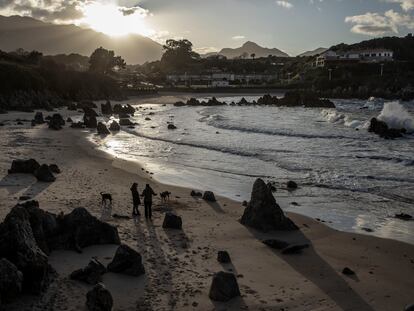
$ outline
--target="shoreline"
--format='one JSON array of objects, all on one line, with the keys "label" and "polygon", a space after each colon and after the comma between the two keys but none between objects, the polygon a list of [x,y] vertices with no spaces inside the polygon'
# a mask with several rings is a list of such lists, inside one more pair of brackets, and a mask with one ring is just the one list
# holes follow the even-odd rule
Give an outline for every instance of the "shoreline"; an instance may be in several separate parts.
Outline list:
[{"label": "shoreline", "polygon": [[[4,151],[0,157],[0,172],[2,176],[0,191],[0,215],[2,219],[9,208],[16,204],[20,195],[27,194],[39,201],[41,208],[53,212],[68,212],[76,207],[84,206],[97,217],[100,213],[99,191],[107,191],[113,194],[115,201],[113,213],[129,215],[131,211],[129,187],[132,182],[139,180],[140,189],[149,180],[156,192],[167,190],[173,192],[169,204],[160,203],[158,196],[154,204],[154,222],[112,219],[110,223],[117,226],[122,241],[138,250],[143,257],[146,275],[137,279],[133,279],[112,274],[105,275],[104,282],[114,296],[115,310],[136,310],[136,306],[142,306],[142,310],[211,310],[215,308],[262,310],[286,309],[291,310],[400,310],[412,301],[414,262],[414,246],[403,242],[364,235],[337,231],[308,217],[292,213],[287,214],[301,229],[296,232],[281,232],[261,233],[241,225],[238,221],[244,208],[237,202],[219,196],[217,204],[212,205],[190,196],[190,189],[165,185],[155,182],[136,165],[120,159],[112,158],[103,151],[96,150],[95,146],[84,137],[86,133],[67,128],[57,132],[49,130],[44,126],[31,127],[27,126],[5,126],[0,131],[0,139]],[[98,246],[85,249],[83,254],[65,251],[53,252],[49,260],[59,273],[59,277],[51,287],[43,302],[37,302],[40,310],[46,303],[54,310],[82,310],[85,300],[85,294],[89,287],[67,279],[67,274],[77,268],[85,266],[91,256],[96,256],[104,263],[114,252],[114,246]],[[58,164],[62,171],[53,184],[36,183],[31,176],[8,176],[7,171],[13,158],[35,157],[42,162]],[[220,270],[231,271],[237,274],[242,297],[226,303],[214,303],[207,297],[212,274]],[[283,255],[260,243],[264,238],[277,238],[297,243],[307,241],[312,245],[300,255]],[[183,232],[168,232],[161,228],[163,212],[171,208],[183,217]],[[226,249],[230,254],[233,264],[221,266],[216,260],[217,251]],[[340,274],[344,266],[356,271],[356,278],[351,278]],[[16,304],[10,310],[22,310],[22,305]],[[48,295],[57,295],[58,299],[47,300]],[[34,302],[23,299],[22,304]]]}]

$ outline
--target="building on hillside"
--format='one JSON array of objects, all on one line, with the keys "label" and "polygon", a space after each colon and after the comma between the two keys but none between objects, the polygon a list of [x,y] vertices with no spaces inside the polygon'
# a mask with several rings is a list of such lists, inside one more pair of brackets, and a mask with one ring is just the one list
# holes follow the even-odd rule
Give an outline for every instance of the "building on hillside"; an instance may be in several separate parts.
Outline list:
[{"label": "building on hillside", "polygon": [[382,62],[389,61],[393,61],[394,59],[393,51],[386,49],[367,49],[365,50],[353,50],[345,52],[337,52],[329,50],[323,53],[316,58],[314,65],[316,67],[324,67],[330,65],[344,65],[352,63]]}]

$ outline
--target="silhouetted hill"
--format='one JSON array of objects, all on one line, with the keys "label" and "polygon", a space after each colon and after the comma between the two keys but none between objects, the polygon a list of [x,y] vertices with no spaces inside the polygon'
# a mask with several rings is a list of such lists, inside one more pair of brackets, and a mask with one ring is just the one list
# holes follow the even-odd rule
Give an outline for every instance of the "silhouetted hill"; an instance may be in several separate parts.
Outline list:
[{"label": "silhouetted hill", "polygon": [[308,51],[307,51],[296,56],[301,57],[306,57],[319,55],[319,54],[323,53],[329,49],[321,47],[314,50]]},{"label": "silhouetted hill", "polygon": [[65,54],[77,53],[86,56],[90,56],[95,49],[101,46],[107,49],[114,50],[116,54],[121,56],[130,64],[136,64],[160,59],[162,54],[162,46],[149,38],[138,35],[131,35],[119,37],[111,37],[101,33],[89,29],[85,29],[74,25],[59,25],[43,22],[29,17],[13,16],[10,17],[0,16],[0,49],[6,51],[13,51],[19,48],[30,51],[35,50],[39,51],[46,55]]},{"label": "silhouetted hill", "polygon": [[220,51],[216,53],[209,53],[204,56],[220,55],[224,56],[228,58],[237,58],[245,54],[247,58],[251,58],[251,54],[255,54],[255,58],[267,57],[270,55],[280,57],[289,57],[289,55],[280,50],[276,48],[268,48],[262,47],[255,43],[250,41],[248,41],[238,48],[224,48]]},{"label": "silhouetted hill", "polygon": [[377,38],[360,42],[361,43],[350,44],[350,45],[342,43],[334,46],[330,48],[330,50],[339,51],[360,50],[378,48],[384,48],[392,50],[394,53],[394,59],[399,60],[414,61],[414,37],[411,35],[404,37],[389,37]]}]

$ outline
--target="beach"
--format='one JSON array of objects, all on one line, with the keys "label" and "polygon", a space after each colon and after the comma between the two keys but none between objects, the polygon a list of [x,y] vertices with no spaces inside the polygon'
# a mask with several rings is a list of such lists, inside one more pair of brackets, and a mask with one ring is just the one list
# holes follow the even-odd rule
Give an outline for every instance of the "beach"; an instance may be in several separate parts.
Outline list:
[{"label": "beach", "polygon": [[[413,303],[414,273],[414,246],[404,242],[336,230],[314,219],[291,212],[287,213],[300,229],[299,231],[262,233],[241,225],[239,221],[244,209],[240,202],[219,195],[217,203],[208,203],[201,199],[189,196],[191,189],[162,184],[154,180],[152,172],[136,163],[105,152],[90,140],[90,131],[65,128],[60,131],[49,130],[46,125],[31,127],[29,121],[17,126],[15,119],[32,119],[33,113],[11,113],[0,115],[0,120],[4,125],[0,130],[0,217],[2,221],[12,207],[18,203],[21,196],[27,196],[38,201],[42,209],[56,213],[67,213],[77,207],[85,207],[95,216],[100,217],[100,192],[110,192],[114,198],[113,213],[130,216],[132,211],[131,184],[137,181],[140,191],[149,182],[157,194],[168,189],[172,194],[168,203],[162,203],[158,195],[154,202],[152,223],[141,219],[110,219],[110,223],[118,228],[122,243],[129,245],[142,255],[146,274],[137,278],[110,273],[104,274],[103,281],[114,297],[114,310],[393,310],[403,310],[404,306]],[[74,270],[85,266],[93,255],[106,265],[114,255],[117,245],[86,247],[82,254],[70,251],[53,251],[48,260],[59,274],[42,297],[26,297],[10,305],[7,310],[85,310],[85,296],[90,287],[69,279],[68,275]],[[19,158],[34,158],[43,163],[56,163],[62,171],[53,183],[36,182],[34,177],[20,174],[7,175],[12,160]],[[213,274],[219,271],[230,271],[236,275],[242,296],[227,303],[218,303],[210,300],[208,294]],[[309,243],[310,247],[297,255],[283,255],[260,242],[269,238],[281,239],[294,243]],[[173,210],[183,218],[183,231],[163,230],[162,225],[165,211]],[[216,259],[218,250],[228,250],[232,260],[231,264],[219,264]],[[353,276],[342,275],[342,271],[346,266],[357,273]],[[72,113],[64,109],[59,111],[65,118]],[[285,208],[284,204],[275,192],[276,200]],[[153,99],[153,104],[161,104],[163,100]],[[99,136],[93,134],[93,140],[101,140]]]}]

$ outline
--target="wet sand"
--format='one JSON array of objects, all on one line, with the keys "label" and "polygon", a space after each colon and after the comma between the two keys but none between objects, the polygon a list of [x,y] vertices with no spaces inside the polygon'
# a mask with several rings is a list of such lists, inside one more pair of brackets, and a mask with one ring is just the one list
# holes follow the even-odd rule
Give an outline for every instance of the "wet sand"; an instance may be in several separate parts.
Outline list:
[{"label": "wet sand", "polygon": [[[22,195],[38,200],[42,209],[57,213],[61,211],[66,213],[77,207],[86,207],[94,216],[100,217],[100,191],[110,192],[114,199],[113,214],[130,215],[132,211],[132,201],[129,189],[132,182],[138,182],[140,191],[149,182],[157,193],[167,190],[172,192],[169,203],[162,203],[158,196],[154,202],[152,223],[142,219],[113,219],[109,222],[118,227],[122,242],[131,246],[142,254],[146,275],[134,278],[111,273],[104,274],[104,283],[114,296],[114,310],[391,310],[403,310],[404,306],[414,302],[414,246],[396,241],[337,231],[307,217],[291,213],[288,215],[301,229],[296,232],[276,232],[264,234],[245,227],[238,222],[244,210],[240,203],[219,197],[217,203],[210,204],[190,196],[190,189],[168,186],[157,183],[136,164],[113,158],[98,150],[86,140],[84,131],[67,128],[57,132],[48,129],[43,125],[32,128],[28,122],[18,126],[15,121],[7,121],[0,129],[0,217],[1,221]],[[27,297],[9,306],[7,310],[85,310],[86,292],[91,287],[68,279],[69,273],[86,265],[93,255],[106,264],[114,256],[116,245],[87,247],[82,254],[69,251],[54,251],[48,259],[59,275],[42,297]],[[18,158],[35,158],[41,163],[56,163],[62,170],[54,183],[41,183],[27,175],[6,175],[12,160]],[[222,270],[234,272],[237,276],[242,296],[227,303],[214,303],[207,297],[213,274]],[[276,238],[298,243],[305,241],[312,246],[299,255],[284,255],[267,247],[260,241],[265,238]],[[173,210],[183,218],[183,231],[163,230],[162,225],[164,211]],[[32,119],[33,113],[11,113],[0,116],[0,120]],[[227,250],[232,258],[232,264],[220,265],[216,259],[218,250]],[[345,266],[357,272],[355,276],[349,277],[340,273]]]}]

